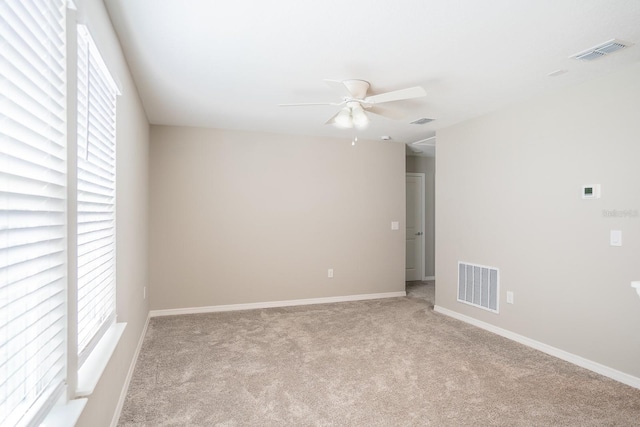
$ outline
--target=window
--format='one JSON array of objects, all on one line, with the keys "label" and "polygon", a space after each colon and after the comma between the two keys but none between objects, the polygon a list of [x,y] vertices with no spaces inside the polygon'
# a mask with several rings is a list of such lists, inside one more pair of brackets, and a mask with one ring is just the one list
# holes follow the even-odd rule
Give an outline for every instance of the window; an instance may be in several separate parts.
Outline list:
[{"label": "window", "polygon": [[78,298],[78,342],[79,364],[80,366],[104,333],[115,320],[115,174],[116,88],[86,28],[78,26],[78,109],[77,204]]},{"label": "window", "polygon": [[[77,51],[78,99],[67,99],[67,43],[74,48],[75,31],[66,32],[67,0],[1,0],[0,5],[0,171],[0,426],[36,426],[50,413],[61,414],[60,410],[49,412],[55,404],[90,394],[124,329],[124,324],[115,325],[115,150],[116,88],[86,28],[78,27]],[[62,410],[67,421],[79,415],[87,399],[73,399]],[[68,117],[77,113],[77,132],[67,136]]]},{"label": "window", "polygon": [[0,37],[4,41],[0,56],[1,93],[0,116],[0,245],[0,424],[13,426],[37,418],[47,411],[63,391],[66,365],[66,245],[66,108],[65,19],[64,0],[43,0],[37,1],[5,0],[0,7]]}]

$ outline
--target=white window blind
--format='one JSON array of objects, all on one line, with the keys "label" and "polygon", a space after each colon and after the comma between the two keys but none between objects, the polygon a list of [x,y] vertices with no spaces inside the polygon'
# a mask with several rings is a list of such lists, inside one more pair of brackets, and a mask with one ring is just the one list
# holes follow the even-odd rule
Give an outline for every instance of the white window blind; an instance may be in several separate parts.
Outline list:
[{"label": "white window blind", "polygon": [[2,0],[0,4],[0,168],[0,426],[24,425],[34,421],[49,408],[62,391],[65,374],[66,284],[65,240],[66,230],[66,128],[65,23],[64,0]]},{"label": "white window blind", "polygon": [[78,26],[78,156],[77,209],[78,235],[78,359],[80,366],[107,329],[115,320],[115,183],[116,92],[116,87],[103,61],[86,28]]}]

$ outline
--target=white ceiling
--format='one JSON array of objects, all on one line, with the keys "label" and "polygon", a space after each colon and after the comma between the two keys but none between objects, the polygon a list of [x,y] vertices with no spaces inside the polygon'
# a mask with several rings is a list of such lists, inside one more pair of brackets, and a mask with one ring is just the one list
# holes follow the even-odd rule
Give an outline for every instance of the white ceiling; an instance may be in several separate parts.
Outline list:
[{"label": "white ceiling", "polygon": [[[334,0],[312,1],[290,0],[245,0],[223,1],[199,0],[105,0],[151,123],[337,137],[351,140],[355,132],[323,124],[340,108],[329,106],[305,107],[277,107],[278,103],[338,102],[341,97],[323,83],[323,79],[364,79],[371,83],[370,95],[420,85],[426,89],[428,97],[385,104],[407,116],[397,121],[374,116],[368,128],[357,132],[359,139],[378,139],[385,134],[405,144],[432,136],[438,129],[475,117],[542,92],[574,84],[620,69],[640,59],[640,0]],[[614,38],[636,45],[596,61],[583,63],[567,57]],[[423,126],[408,123],[423,116],[437,119]],[[557,77],[546,76],[557,69],[569,71]]]}]

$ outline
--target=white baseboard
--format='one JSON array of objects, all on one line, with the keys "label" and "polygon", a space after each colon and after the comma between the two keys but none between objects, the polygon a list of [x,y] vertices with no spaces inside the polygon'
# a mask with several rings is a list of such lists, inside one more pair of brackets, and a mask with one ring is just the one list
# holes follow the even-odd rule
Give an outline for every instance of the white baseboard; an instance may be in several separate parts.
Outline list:
[{"label": "white baseboard", "polygon": [[128,391],[129,387],[135,368],[143,343],[146,334],[150,319],[150,312],[148,315],[137,346],[136,350],[134,354],[123,386],[121,392],[115,412],[110,425],[112,427],[116,427],[118,423]]},{"label": "white baseboard", "polygon": [[424,276],[423,278],[423,282],[424,281],[436,280],[435,276]]},{"label": "white baseboard", "polygon": [[640,389],[640,378],[628,374],[568,352],[529,338],[496,326],[436,305],[434,311],[448,316],[504,337],[576,365],[635,388]]},{"label": "white baseboard", "polygon": [[173,309],[150,310],[150,316],[154,317],[174,315],[207,313],[246,310],[281,307],[333,303],[388,298],[407,296],[405,291],[393,292],[369,294],[352,295],[332,297],[278,301],[253,303],[224,305],[197,307]]}]

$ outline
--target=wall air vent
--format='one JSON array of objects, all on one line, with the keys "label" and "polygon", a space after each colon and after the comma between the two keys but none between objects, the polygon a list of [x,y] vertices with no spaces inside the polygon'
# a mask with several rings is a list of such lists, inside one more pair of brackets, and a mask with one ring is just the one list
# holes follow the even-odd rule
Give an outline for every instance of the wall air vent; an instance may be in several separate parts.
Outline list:
[{"label": "wall air vent", "polygon": [[496,268],[461,262],[458,263],[458,301],[464,303],[496,313],[498,313],[499,279],[499,270]]},{"label": "wall air vent", "polygon": [[613,39],[594,47],[571,56],[569,57],[571,58],[584,61],[590,61],[598,59],[615,52],[630,46],[632,44]]},{"label": "wall air vent", "polygon": [[435,120],[436,119],[428,118],[420,118],[409,123],[411,124],[422,125],[426,124]]}]

